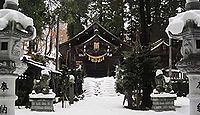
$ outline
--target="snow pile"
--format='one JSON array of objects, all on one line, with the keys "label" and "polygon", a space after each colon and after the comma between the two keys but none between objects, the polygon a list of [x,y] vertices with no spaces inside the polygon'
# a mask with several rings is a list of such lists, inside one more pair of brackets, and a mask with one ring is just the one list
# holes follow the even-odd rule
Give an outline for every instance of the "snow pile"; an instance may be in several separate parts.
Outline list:
[{"label": "snow pile", "polygon": [[199,28],[200,26],[200,10],[191,10],[178,14],[176,15],[178,16],[172,17],[169,19],[169,24],[167,28],[166,29],[166,33],[171,32],[173,34],[178,34],[182,32],[183,31],[183,27],[184,27],[187,21],[192,20],[196,23]]},{"label": "snow pile", "polygon": [[29,97],[32,98],[47,98],[47,99],[51,98],[55,98],[56,94],[52,92],[53,93],[45,94],[41,93],[35,94],[29,94]]},{"label": "snow pile", "polygon": [[29,98],[45,98],[50,99],[51,98],[55,98],[56,95],[52,90],[51,88],[48,94],[38,93],[37,95],[36,92],[33,90],[31,94],[29,94]]},{"label": "snow pile", "polygon": [[94,95],[98,96],[96,95],[107,96],[114,96],[116,95],[115,88],[115,79],[112,77],[106,77],[102,78],[85,78],[84,81],[83,86],[83,90],[86,92],[84,93],[86,97],[94,96]]}]

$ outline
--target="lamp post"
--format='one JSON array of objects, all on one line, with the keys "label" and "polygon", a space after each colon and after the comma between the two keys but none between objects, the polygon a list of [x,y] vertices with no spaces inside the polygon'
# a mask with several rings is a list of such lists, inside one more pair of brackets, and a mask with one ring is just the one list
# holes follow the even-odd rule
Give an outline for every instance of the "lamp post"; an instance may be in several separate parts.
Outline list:
[{"label": "lamp post", "polygon": [[15,102],[16,98],[15,91],[15,81],[18,75],[18,74],[22,74],[26,69],[26,66],[20,61],[20,57],[22,57],[23,53],[22,47],[22,42],[26,40],[27,41],[32,40],[35,36],[35,29],[33,25],[33,21],[32,19],[17,11],[18,7],[18,0],[5,0],[4,7],[5,8],[0,10],[0,14],[2,14],[0,17],[0,115],[14,115],[15,113]]},{"label": "lamp post", "polygon": [[189,79],[189,94],[188,96],[190,100],[190,115],[199,115],[200,113],[200,63],[200,37],[199,39],[200,33],[200,29],[198,20],[200,19],[196,18],[200,16],[200,2],[197,0],[186,0],[186,12],[183,12],[174,17],[170,18],[168,28],[167,26],[166,31],[170,36],[171,37],[177,39],[181,39],[182,41],[181,53],[183,57],[176,65],[177,68],[186,74]]}]

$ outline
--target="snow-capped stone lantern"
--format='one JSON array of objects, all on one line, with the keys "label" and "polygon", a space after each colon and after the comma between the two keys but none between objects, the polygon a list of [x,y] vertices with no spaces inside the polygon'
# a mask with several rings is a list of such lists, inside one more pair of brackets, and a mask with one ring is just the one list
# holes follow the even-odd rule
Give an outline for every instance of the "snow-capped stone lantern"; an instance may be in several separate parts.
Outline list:
[{"label": "snow-capped stone lantern", "polygon": [[177,68],[186,74],[189,79],[189,94],[188,96],[190,100],[190,115],[199,115],[200,113],[200,4],[199,0],[187,0],[186,7],[187,12],[183,12],[174,17],[170,18],[168,28],[167,26],[166,31],[171,39],[178,39],[182,40],[182,42],[181,53],[183,57],[176,65]]},{"label": "snow-capped stone lantern", "polygon": [[26,40],[31,40],[34,38],[35,34],[35,29],[33,25],[33,21],[32,19],[17,11],[18,7],[18,0],[5,0],[4,7],[4,9],[0,9],[0,115],[14,115],[15,113],[15,101],[17,97],[16,98],[15,91],[15,81],[18,75],[18,74],[22,74],[25,70],[26,69],[22,70],[22,69],[27,67],[22,63],[21,63],[20,59],[23,54],[22,46],[22,42]]}]

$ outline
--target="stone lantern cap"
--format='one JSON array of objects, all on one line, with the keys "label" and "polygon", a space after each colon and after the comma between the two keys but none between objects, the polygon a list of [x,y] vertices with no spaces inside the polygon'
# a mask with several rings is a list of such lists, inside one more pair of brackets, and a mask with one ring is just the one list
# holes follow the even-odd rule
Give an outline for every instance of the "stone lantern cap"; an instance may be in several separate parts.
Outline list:
[{"label": "stone lantern cap", "polygon": [[[12,33],[19,33],[19,38],[23,38],[23,40],[31,40],[35,38],[36,34],[36,30],[33,23],[33,19],[29,17],[28,17],[22,13],[15,10],[9,9],[1,9],[0,12],[0,33],[3,33],[4,31],[5,34],[9,32],[6,32],[6,30],[10,30],[14,32]],[[14,22],[13,27],[8,27],[10,22]]]},{"label": "stone lantern cap", "polygon": [[178,14],[174,17],[169,18],[169,24],[165,31],[166,31],[166,32],[171,39],[172,36],[170,34],[170,33],[176,35],[182,33],[185,26],[188,21],[192,21],[198,26],[196,27],[200,27],[200,10],[191,10]]}]

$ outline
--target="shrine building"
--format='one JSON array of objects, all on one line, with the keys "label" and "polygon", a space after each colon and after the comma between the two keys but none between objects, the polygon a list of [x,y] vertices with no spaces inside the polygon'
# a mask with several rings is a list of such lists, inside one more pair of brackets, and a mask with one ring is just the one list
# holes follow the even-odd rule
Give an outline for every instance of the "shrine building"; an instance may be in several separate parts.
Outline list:
[{"label": "shrine building", "polygon": [[86,74],[87,77],[97,77],[114,76],[115,74],[115,66],[120,64],[123,59],[122,56],[122,52],[128,50],[132,50],[132,46],[129,45],[125,43],[117,37],[111,33],[99,24],[98,23],[94,23],[91,25],[83,31],[78,34],[72,38],[68,41],[60,45],[60,51],[62,55],[62,59],[67,66],[72,69],[78,68],[80,64],[81,65]]}]

